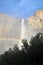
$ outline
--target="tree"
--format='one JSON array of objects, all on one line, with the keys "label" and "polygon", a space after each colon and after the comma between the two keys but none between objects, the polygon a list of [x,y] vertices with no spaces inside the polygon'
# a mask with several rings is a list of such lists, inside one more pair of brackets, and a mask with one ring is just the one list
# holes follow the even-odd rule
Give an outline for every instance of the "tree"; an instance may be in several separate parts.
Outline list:
[{"label": "tree", "polygon": [[43,33],[38,33],[38,35],[37,33],[35,37],[32,38],[34,39],[31,39],[30,43],[31,45],[29,49],[29,58],[31,62],[30,63],[30,64],[35,65],[43,65]]},{"label": "tree", "polygon": [[29,47],[28,43],[26,39],[22,39],[22,40],[23,45],[26,51],[27,49],[28,51]]},{"label": "tree", "polygon": [[[17,45],[15,45],[15,46],[12,50],[11,48],[3,54],[1,55],[0,56],[0,65],[43,65],[43,33],[37,33],[39,34],[35,34],[37,35],[31,39],[30,42],[31,45],[29,47],[27,40],[23,39],[22,41],[23,45],[23,49],[21,50],[19,50]],[[26,50],[26,51],[25,52],[25,50]]]}]

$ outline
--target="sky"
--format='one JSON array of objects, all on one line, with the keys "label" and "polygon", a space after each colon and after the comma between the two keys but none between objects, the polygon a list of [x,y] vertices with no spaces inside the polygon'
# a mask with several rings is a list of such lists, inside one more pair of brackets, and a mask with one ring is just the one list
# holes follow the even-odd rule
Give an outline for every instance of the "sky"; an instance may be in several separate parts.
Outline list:
[{"label": "sky", "polygon": [[10,16],[22,18],[27,18],[34,14],[35,11],[41,9],[43,9],[43,0],[0,0],[0,13],[4,13]]}]

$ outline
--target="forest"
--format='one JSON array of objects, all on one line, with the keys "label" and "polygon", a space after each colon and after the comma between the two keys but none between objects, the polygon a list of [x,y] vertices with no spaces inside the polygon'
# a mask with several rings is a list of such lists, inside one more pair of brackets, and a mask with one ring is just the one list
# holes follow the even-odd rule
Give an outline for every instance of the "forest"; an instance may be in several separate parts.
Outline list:
[{"label": "forest", "polygon": [[30,45],[28,45],[28,43],[26,39],[23,39],[22,41],[23,45],[21,50],[20,51],[17,45],[15,45],[12,50],[10,47],[9,50],[4,52],[4,54],[1,54],[0,57],[0,65],[43,65],[43,33],[39,33],[41,32],[37,33],[34,37],[32,37],[30,41]]}]

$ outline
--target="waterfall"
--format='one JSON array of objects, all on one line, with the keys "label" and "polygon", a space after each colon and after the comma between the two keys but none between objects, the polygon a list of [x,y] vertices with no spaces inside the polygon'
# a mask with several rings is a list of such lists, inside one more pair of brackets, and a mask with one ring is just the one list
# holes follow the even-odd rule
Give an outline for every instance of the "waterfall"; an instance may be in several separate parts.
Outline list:
[{"label": "waterfall", "polygon": [[26,27],[24,19],[22,19],[21,24],[21,31],[20,42],[20,46],[19,44],[20,50],[22,45],[24,45],[22,43],[22,39],[27,39],[29,46],[30,44],[27,38],[28,37],[26,31]]},{"label": "waterfall", "polygon": [[25,38],[25,30],[24,19],[22,19],[21,24],[21,40]]},{"label": "waterfall", "polygon": [[25,39],[25,30],[24,19],[22,19],[21,24],[21,31],[20,41],[19,46],[21,50],[22,42],[21,40],[24,39]]}]

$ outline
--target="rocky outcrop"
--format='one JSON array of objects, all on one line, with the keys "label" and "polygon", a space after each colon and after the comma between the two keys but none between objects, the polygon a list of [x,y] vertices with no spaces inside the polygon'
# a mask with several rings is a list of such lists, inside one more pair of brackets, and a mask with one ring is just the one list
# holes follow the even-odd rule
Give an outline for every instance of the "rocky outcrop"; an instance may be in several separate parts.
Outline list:
[{"label": "rocky outcrop", "polygon": [[[22,45],[18,42],[20,42],[21,34],[21,30],[23,27],[21,29],[21,25],[22,19],[16,18],[11,17],[5,14],[0,14],[0,53],[2,53],[4,51],[8,50],[9,46],[10,47],[12,48],[16,42],[16,44],[20,45],[18,46]],[[39,32],[43,32],[43,10],[39,10],[35,12],[34,15],[26,19],[24,19],[24,23],[25,31],[23,28],[24,32],[23,31],[24,34],[26,39],[29,40],[30,40],[32,36],[33,36],[37,33]],[[18,44],[18,43],[19,43],[20,44]]]},{"label": "rocky outcrop", "polygon": [[[20,31],[21,21],[20,23],[21,19],[17,18],[13,18],[4,14],[0,14],[0,38],[15,38],[20,39]],[[15,34],[15,32],[16,32],[16,33]]]},{"label": "rocky outcrop", "polygon": [[7,50],[11,47],[12,48],[16,42],[17,45],[19,42],[21,29],[21,19],[17,18],[14,18],[9,16],[5,14],[0,14],[0,53],[1,53]]},{"label": "rocky outcrop", "polygon": [[36,11],[34,15],[29,18],[28,18],[31,26],[35,29],[42,29],[43,27],[43,10],[40,10]]}]

